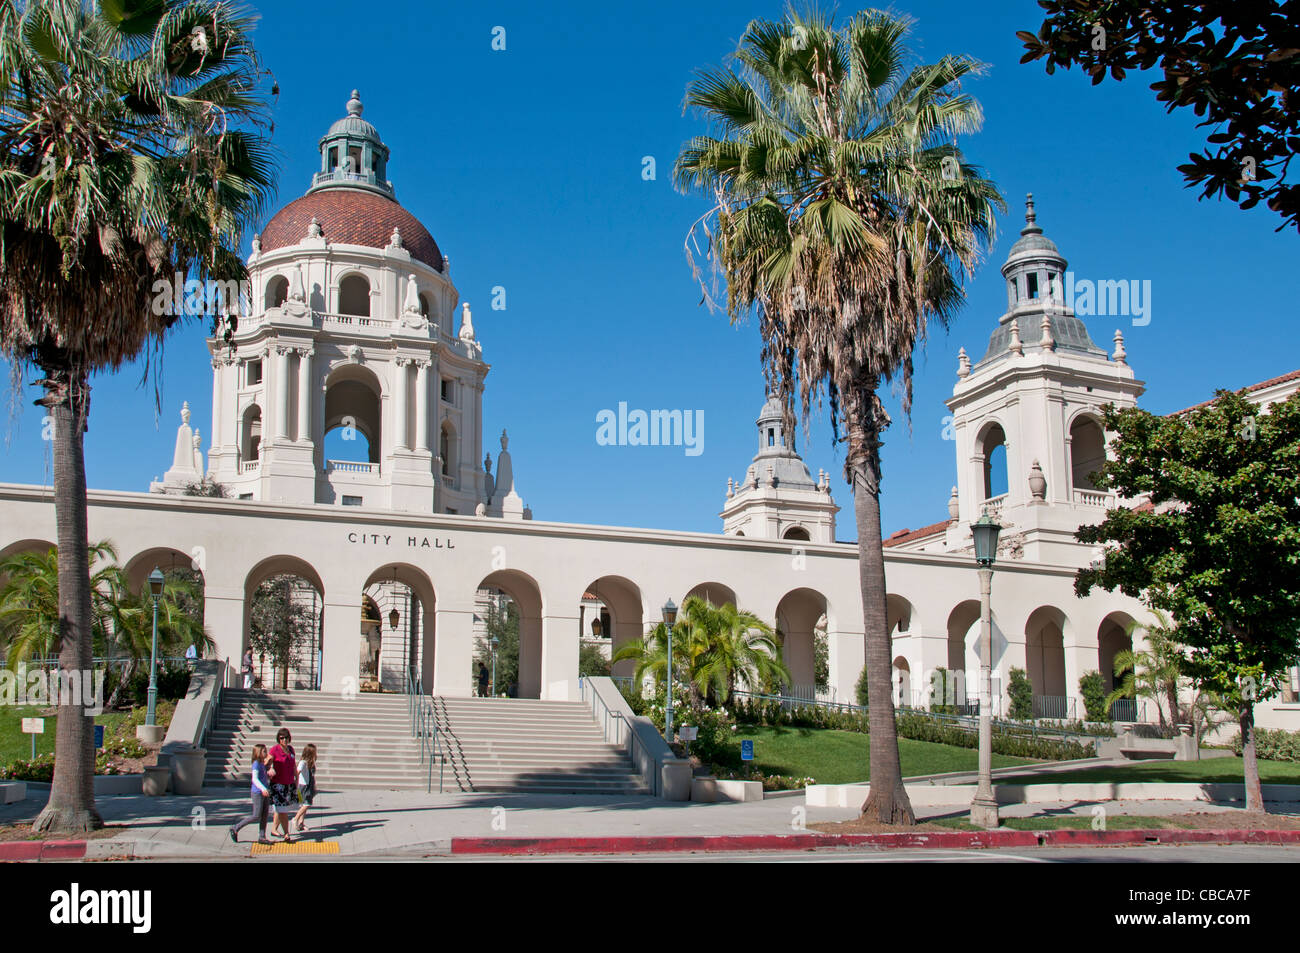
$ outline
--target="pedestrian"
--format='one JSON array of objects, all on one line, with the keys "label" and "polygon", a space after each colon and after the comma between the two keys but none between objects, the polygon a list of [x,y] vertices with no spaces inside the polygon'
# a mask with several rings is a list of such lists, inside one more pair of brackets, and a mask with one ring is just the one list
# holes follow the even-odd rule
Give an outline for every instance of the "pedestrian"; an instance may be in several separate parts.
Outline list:
[{"label": "pedestrian", "polygon": [[479,697],[486,697],[488,693],[489,677],[489,672],[484,662],[480,661],[478,674],[477,678],[478,682],[478,691]]},{"label": "pedestrian", "polygon": [[252,688],[253,682],[253,653],[251,647],[246,650],[243,656],[240,670],[243,677],[243,688],[246,690]]},{"label": "pedestrian", "polygon": [[268,766],[271,760],[266,744],[255,744],[252,751],[251,776],[251,811],[249,816],[239,821],[229,829],[229,835],[233,843],[238,843],[238,832],[248,825],[255,822],[259,825],[258,844],[270,844],[266,836],[266,829],[271,790],[269,781]]},{"label": "pedestrian", "polygon": [[316,778],[317,750],[315,744],[307,744],[297,766],[297,792],[300,806],[293,819],[293,827],[300,833],[307,830],[305,819],[308,809],[312,805],[316,792]]},{"label": "pedestrian", "polygon": [[289,818],[297,810],[297,769],[295,752],[291,744],[291,733],[285,728],[280,728],[276,735],[277,743],[270,750],[271,808],[275,815],[271,828],[272,835],[279,831],[285,842],[291,842],[293,838],[289,829]]}]

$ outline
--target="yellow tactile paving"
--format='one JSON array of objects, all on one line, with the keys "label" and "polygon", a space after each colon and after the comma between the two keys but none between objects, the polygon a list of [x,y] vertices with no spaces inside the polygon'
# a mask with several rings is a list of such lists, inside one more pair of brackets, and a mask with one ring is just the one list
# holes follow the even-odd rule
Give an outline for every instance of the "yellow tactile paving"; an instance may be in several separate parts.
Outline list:
[{"label": "yellow tactile paving", "polygon": [[251,845],[250,856],[273,855],[317,855],[328,854],[337,855],[339,851],[338,841],[303,841],[294,843],[256,844]]}]

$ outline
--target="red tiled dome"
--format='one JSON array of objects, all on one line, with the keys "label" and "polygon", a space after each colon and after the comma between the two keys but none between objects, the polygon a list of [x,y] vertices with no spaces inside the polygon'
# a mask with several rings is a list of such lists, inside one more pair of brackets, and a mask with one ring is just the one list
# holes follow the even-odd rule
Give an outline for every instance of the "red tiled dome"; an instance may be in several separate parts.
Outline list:
[{"label": "red tiled dome", "polygon": [[263,252],[297,244],[306,236],[312,217],[316,218],[327,242],[360,245],[380,249],[388,246],[395,227],[399,229],[403,246],[414,258],[441,272],[443,257],[432,236],[416,218],[394,201],[372,192],[348,188],[329,188],[310,193],[284,207],[272,217],[259,235]]}]

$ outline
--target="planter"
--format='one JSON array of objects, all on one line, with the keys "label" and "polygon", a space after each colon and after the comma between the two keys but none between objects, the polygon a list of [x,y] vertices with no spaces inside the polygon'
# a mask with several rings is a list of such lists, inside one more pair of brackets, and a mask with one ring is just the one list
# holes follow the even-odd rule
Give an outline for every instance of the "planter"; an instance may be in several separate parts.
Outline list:
[{"label": "planter", "polygon": [[143,795],[155,797],[162,796],[166,793],[171,773],[170,767],[166,765],[160,766],[155,765],[144,767],[143,786]]},{"label": "planter", "polygon": [[173,793],[178,795],[193,796],[200,794],[206,766],[206,750],[202,748],[190,748],[173,752],[171,760],[174,772]]},{"label": "planter", "polygon": [[165,727],[157,725],[141,725],[136,727],[136,736],[138,740],[145,744],[161,744],[165,733]]}]

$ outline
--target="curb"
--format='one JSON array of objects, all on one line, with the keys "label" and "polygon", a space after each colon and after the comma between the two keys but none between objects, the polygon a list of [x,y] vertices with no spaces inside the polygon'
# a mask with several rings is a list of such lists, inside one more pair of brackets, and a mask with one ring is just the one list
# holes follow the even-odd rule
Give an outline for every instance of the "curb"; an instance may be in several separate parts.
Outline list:
[{"label": "curb", "polygon": [[1202,844],[1300,845],[1300,830],[1151,830],[1097,831],[1062,830],[1056,831],[919,832],[915,833],[676,836],[659,837],[553,838],[451,838],[451,853],[496,855],[740,851],[775,851],[873,847],[878,848],[979,849],[1072,846],[1110,846]]},{"label": "curb", "polygon": [[0,862],[31,861],[80,860],[85,858],[87,850],[87,841],[24,841],[0,843]]}]

